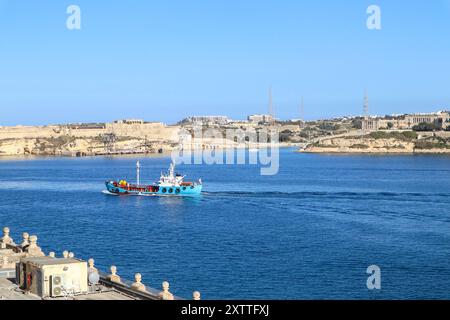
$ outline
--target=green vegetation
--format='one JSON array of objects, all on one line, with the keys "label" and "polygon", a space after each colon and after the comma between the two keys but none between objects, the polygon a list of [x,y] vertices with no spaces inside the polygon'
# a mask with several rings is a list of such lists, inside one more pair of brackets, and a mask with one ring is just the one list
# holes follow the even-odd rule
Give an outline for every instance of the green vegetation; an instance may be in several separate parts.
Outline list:
[{"label": "green vegetation", "polygon": [[349,147],[352,149],[368,149],[369,147],[368,145],[362,144],[356,144]]},{"label": "green vegetation", "polygon": [[387,146],[386,149],[405,149],[407,148],[403,145],[399,144],[391,147]]},{"label": "green vegetation", "polygon": [[306,138],[304,139],[308,138],[310,137],[308,136],[310,136],[307,132],[303,131],[299,133],[299,136],[302,138]]},{"label": "green vegetation", "polygon": [[339,124],[335,124],[328,122],[323,122],[318,125],[318,127],[319,129],[325,131],[336,131],[340,129],[340,125]]},{"label": "green vegetation", "polygon": [[417,133],[413,131],[396,132],[392,132],[376,131],[378,132],[373,132],[368,135],[367,137],[375,139],[395,139],[403,141],[412,141],[417,139]]},{"label": "green vegetation", "polygon": [[[430,137],[425,140],[418,140],[418,136],[417,132],[413,131],[397,132],[392,132],[376,131],[378,132],[373,132],[366,136],[367,138],[380,139],[395,139],[400,141],[409,142],[413,142],[415,149],[421,150],[440,149],[450,149],[449,139],[437,136],[435,137]],[[401,148],[400,145],[395,148]]]},{"label": "green vegetation", "polygon": [[75,141],[75,137],[67,135],[63,135],[65,136],[60,136],[56,138],[52,137],[50,138],[46,138],[45,141],[46,142],[50,145],[55,148],[58,148],[63,146],[74,141]]},{"label": "green vegetation", "polygon": [[413,131],[423,132],[428,131],[439,131],[442,129],[436,125],[432,123],[421,123],[412,127]]},{"label": "green vegetation", "polygon": [[284,131],[280,133],[279,138],[280,142],[287,142],[291,141],[291,139],[293,134],[294,133],[289,130],[284,130]]},{"label": "green vegetation", "polygon": [[435,137],[431,138],[437,142],[445,144],[449,142],[450,142],[450,138],[446,138],[441,136],[433,136]]},{"label": "green vegetation", "polygon": [[352,128],[357,129],[362,129],[362,120],[360,119],[354,119],[353,121],[352,119],[351,126]]},{"label": "green vegetation", "polygon": [[442,142],[438,142],[428,141],[419,140],[415,142],[415,148],[418,149],[426,150],[427,149],[450,149],[450,146]]}]

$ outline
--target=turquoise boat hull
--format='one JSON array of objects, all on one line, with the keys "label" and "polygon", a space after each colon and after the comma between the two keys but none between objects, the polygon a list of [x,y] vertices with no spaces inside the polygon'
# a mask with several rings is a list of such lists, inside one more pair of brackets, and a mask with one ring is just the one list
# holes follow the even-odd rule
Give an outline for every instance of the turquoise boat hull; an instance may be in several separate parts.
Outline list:
[{"label": "turquoise boat hull", "polygon": [[118,195],[144,195],[167,196],[193,196],[200,195],[202,191],[202,186],[201,184],[181,186],[160,186],[156,185],[142,186],[123,186],[113,181],[106,181],[105,184],[108,191],[110,193]]}]

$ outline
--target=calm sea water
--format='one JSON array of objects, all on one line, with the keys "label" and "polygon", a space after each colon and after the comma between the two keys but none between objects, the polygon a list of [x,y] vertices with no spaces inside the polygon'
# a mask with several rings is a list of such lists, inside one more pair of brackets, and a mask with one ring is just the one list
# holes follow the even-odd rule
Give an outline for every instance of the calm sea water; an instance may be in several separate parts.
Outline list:
[{"label": "calm sea water", "polygon": [[[379,156],[299,154],[282,149],[279,175],[267,177],[259,176],[259,167],[247,165],[236,166],[216,165],[181,166],[177,169],[192,178],[203,178],[205,194],[198,198],[138,197],[115,197],[102,194],[104,180],[122,178],[134,181],[136,158],[80,158],[0,159],[0,226],[11,226],[13,238],[19,242],[24,231],[37,235],[44,252],[69,250],[83,258],[93,257],[98,267],[106,271],[112,263],[118,267],[118,274],[131,280],[136,272],[142,273],[144,284],[159,288],[162,281],[169,280],[173,293],[190,299],[193,290],[200,290],[204,299],[263,299],[381,299],[450,298],[450,156]],[[169,164],[169,157],[141,158],[143,179],[152,183]],[[382,269],[382,290],[374,292],[366,289],[367,266],[377,264]]]}]

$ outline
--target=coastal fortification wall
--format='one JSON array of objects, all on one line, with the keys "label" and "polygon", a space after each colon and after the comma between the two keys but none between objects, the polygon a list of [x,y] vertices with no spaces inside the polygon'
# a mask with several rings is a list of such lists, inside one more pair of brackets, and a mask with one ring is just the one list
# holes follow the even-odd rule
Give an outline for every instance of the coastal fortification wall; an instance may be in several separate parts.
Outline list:
[{"label": "coastal fortification wall", "polygon": [[26,126],[4,127],[0,127],[0,140],[5,139],[25,139],[48,138],[56,138],[62,136],[70,136],[78,138],[92,138],[112,133],[119,137],[124,137],[147,138],[153,140],[163,140],[176,141],[180,128],[177,126],[167,126],[162,123],[148,123],[136,124],[114,123],[107,123],[102,126],[92,128],[80,126],[66,125],[40,126]]},{"label": "coastal fortification wall", "polygon": [[157,152],[161,150],[171,150],[179,141],[180,126],[167,126],[162,123],[119,123],[54,125],[48,126],[28,126],[0,127],[0,155],[84,155],[107,154],[136,153],[146,153]]},{"label": "coastal fortification wall", "polygon": [[180,130],[180,126],[167,126],[162,123],[152,123],[134,124],[112,123],[106,123],[106,132],[111,132],[119,136],[136,137],[146,137],[153,140],[163,140],[178,141],[178,134]]},{"label": "coastal fortification wall", "polygon": [[13,127],[0,127],[0,139],[17,139],[28,138],[49,137],[54,137],[59,135],[57,132],[59,127],[55,126],[15,126]]}]

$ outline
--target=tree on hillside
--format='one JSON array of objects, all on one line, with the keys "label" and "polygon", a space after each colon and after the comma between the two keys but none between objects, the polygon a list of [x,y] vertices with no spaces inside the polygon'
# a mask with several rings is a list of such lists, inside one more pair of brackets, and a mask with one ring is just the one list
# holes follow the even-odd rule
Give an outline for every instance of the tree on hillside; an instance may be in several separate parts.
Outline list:
[{"label": "tree on hillside", "polygon": [[421,123],[412,127],[413,131],[423,132],[424,131],[437,131],[441,129],[433,123]]},{"label": "tree on hillside", "polygon": [[358,129],[362,129],[362,120],[360,119],[355,119],[353,120],[352,121],[352,128]]}]

